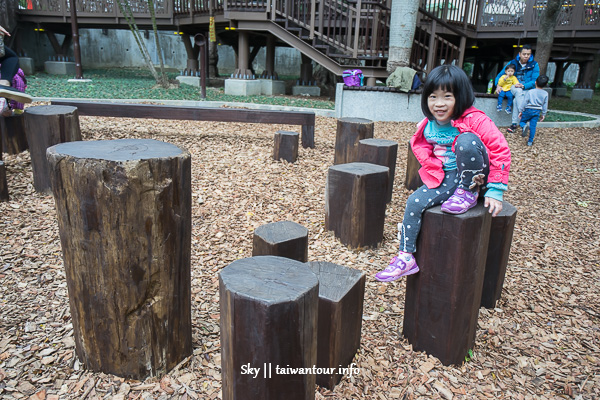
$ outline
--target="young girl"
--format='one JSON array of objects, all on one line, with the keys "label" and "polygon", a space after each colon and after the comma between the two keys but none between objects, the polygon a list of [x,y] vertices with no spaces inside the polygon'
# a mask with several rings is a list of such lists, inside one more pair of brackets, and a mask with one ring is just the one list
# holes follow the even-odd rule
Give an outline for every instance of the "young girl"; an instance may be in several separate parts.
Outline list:
[{"label": "young girl", "polygon": [[389,282],[420,271],[413,255],[416,250],[416,240],[420,230],[422,214],[427,209],[440,204],[442,211],[454,214],[462,214],[476,205],[480,188],[486,187],[484,205],[494,217],[502,210],[503,194],[507,187],[511,156],[507,142],[490,118],[473,106],[474,96],[472,85],[463,70],[455,66],[444,65],[434,69],[428,76],[423,89],[421,107],[426,117],[417,127],[417,131],[410,141],[412,149],[421,166],[419,173],[424,185],[408,197],[403,221],[399,226],[400,252],[391,261],[389,266],[375,276],[378,281]]}]

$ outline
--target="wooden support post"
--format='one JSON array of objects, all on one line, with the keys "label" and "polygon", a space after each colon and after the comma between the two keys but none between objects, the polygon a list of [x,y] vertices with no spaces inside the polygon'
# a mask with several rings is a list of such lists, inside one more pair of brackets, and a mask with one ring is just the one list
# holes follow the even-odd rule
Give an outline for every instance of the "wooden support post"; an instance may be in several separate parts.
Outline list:
[{"label": "wooden support post", "polygon": [[35,190],[39,192],[45,192],[51,190],[50,185],[48,165],[46,157],[46,150],[53,145],[61,143],[82,140],[80,130],[77,107],[67,106],[44,105],[46,106],[36,106],[27,108],[24,113],[25,119],[25,129],[30,151]]},{"label": "wooden support post", "polygon": [[2,145],[5,153],[12,154],[17,154],[28,149],[29,148],[25,131],[24,116],[23,114],[19,115],[14,115],[10,117],[6,117],[0,118],[0,130]]},{"label": "wooden support post", "polygon": [[48,149],[48,159],[60,233],[77,355],[87,369],[142,380],[148,376],[159,376],[167,372],[192,353],[191,304],[191,157],[188,153],[171,144],[148,139],[123,139],[100,141],[86,141],[58,144]]},{"label": "wooden support post", "polygon": [[373,122],[367,119],[357,118],[342,118],[337,120],[337,125],[335,149],[334,163],[335,165],[340,164],[352,163],[358,160],[358,142],[363,139],[373,138],[374,124]]},{"label": "wooden support post", "polygon": [[[279,399],[294,400],[311,400],[315,398],[315,373],[283,373],[275,368],[301,368],[312,369],[317,361],[318,280],[307,264],[286,258],[271,256],[260,256],[235,261],[219,272],[222,394],[223,400],[275,400]],[[247,368],[260,368],[258,374],[248,373]]]},{"label": "wooden support post", "polygon": [[285,131],[280,131],[275,132],[274,140],[274,144],[273,159],[278,161],[279,160],[284,160],[288,162],[293,163],[297,160],[298,155],[299,137],[299,133],[295,132]]},{"label": "wooden support post", "polygon": [[482,203],[463,214],[455,215],[442,212],[440,205],[427,210],[423,215],[421,231],[417,243],[416,260],[421,272],[407,277],[403,333],[416,351],[424,351],[438,358],[445,365],[462,363],[468,352],[474,345],[490,233],[491,217]]},{"label": "wooden support post", "polygon": [[507,202],[503,202],[503,206],[502,210],[497,216],[492,218],[490,236],[485,271],[481,302],[481,306],[488,308],[495,308],[496,301],[500,299],[509,256],[516,219],[517,211],[516,207]]},{"label": "wooden support post", "polygon": [[325,374],[317,374],[316,383],[331,390],[339,383],[344,374],[342,368],[348,368],[360,346],[365,282],[365,274],[361,271],[327,262],[310,262],[309,266],[319,279],[319,307],[317,345],[317,368],[334,370],[336,372]]},{"label": "wooden support post", "polygon": [[418,171],[421,167],[420,163],[415,156],[409,142],[408,146],[406,171],[405,186],[406,190],[415,190],[424,184],[423,183],[420,176]]},{"label": "wooden support post", "polygon": [[3,161],[0,161],[0,202],[4,202],[9,200],[9,195],[7,181],[5,165]]},{"label": "wooden support post", "polygon": [[308,258],[308,230],[303,226],[294,222],[288,221],[281,221],[263,225],[259,227],[254,231],[252,256],[270,255],[290,258],[302,262],[307,262]]},{"label": "wooden support post", "polygon": [[375,164],[387,167],[389,168],[389,176],[386,194],[386,203],[390,202],[392,197],[393,187],[398,146],[397,142],[383,139],[364,139],[359,141],[358,150],[358,160],[356,161]]},{"label": "wooden support post", "polygon": [[386,204],[385,200],[389,168],[373,164],[356,162],[347,164],[336,165],[329,168],[326,185],[325,224],[326,229],[333,231],[335,235],[344,244],[353,248],[376,247],[383,237]]}]

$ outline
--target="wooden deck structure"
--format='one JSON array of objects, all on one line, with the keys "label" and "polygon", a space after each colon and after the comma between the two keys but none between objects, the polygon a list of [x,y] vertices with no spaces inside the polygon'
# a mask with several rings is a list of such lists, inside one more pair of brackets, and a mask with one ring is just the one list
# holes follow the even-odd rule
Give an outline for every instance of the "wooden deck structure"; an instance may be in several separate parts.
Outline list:
[{"label": "wooden deck structure", "polygon": [[[156,15],[159,29],[175,29],[190,35],[208,30],[210,16],[214,17],[219,38],[226,43],[246,47],[239,52],[238,65],[251,62],[248,46],[274,45],[295,47],[309,60],[313,60],[338,75],[345,69],[359,65],[366,77],[387,78],[386,65],[388,54],[391,0],[156,0]],[[517,47],[525,43],[535,44],[541,12],[546,6],[546,0],[421,0],[411,62],[414,69],[425,71],[444,63],[474,62],[477,75],[485,75],[495,66],[504,62],[515,55]],[[570,62],[589,63],[600,50],[600,0],[565,0],[555,31],[555,45],[551,60],[561,64],[561,68]],[[32,26],[45,29],[57,52],[61,48],[51,36],[53,32],[69,34],[71,17],[68,0],[27,0],[18,11],[18,20],[21,27]],[[78,23],[81,28],[128,28],[115,0],[76,0]],[[150,27],[150,20],[147,5],[143,0],[129,0],[139,26]],[[193,58],[192,46],[186,46],[189,58]]]}]

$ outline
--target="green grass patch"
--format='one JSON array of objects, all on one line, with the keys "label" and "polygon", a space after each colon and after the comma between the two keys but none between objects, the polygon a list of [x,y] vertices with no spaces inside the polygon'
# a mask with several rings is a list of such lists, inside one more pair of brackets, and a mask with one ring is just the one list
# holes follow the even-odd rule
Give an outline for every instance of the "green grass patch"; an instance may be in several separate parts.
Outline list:
[{"label": "green grass patch", "polygon": [[572,90],[570,87],[567,91],[567,97],[551,97],[549,101],[549,109],[556,110],[569,111],[600,115],[600,90],[596,89],[591,99],[587,100],[574,101],[570,99]]},{"label": "green grass patch", "polygon": [[590,121],[595,119],[590,117],[579,115],[568,114],[557,112],[549,111],[546,116],[543,122],[569,122],[586,121]]}]

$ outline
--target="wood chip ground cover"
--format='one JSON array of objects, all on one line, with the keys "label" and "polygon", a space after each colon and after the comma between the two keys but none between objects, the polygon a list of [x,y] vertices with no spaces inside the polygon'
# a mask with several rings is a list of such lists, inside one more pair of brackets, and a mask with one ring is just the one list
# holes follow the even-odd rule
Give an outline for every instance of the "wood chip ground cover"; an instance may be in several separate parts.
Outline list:
[{"label": "wood chip ground cover", "polygon": [[414,350],[401,334],[405,288],[404,280],[381,285],[371,276],[386,265],[397,249],[396,229],[409,193],[403,186],[407,142],[414,131],[414,123],[375,123],[375,137],[399,141],[394,198],[388,206],[383,243],[377,249],[349,250],[324,229],[324,187],[328,168],[333,163],[336,119],[317,117],[315,149],[300,149],[297,164],[272,161],[271,154],[275,130],[297,130],[297,126],[143,120],[81,117],[83,139],[152,138],[173,143],[189,150],[192,155],[193,221],[192,244],[192,282],[193,354],[167,375],[139,382],[84,370],[76,356],[53,197],[34,192],[29,154],[4,155],[11,199],[0,205],[0,398],[33,399],[109,398],[116,399],[221,399],[218,285],[217,273],[235,259],[251,256],[253,229],[265,223],[283,220],[299,222],[309,230],[309,259],[329,261],[363,270],[367,274],[361,348],[354,360],[361,372],[343,380],[333,391],[317,388],[316,399],[600,399],[600,177],[598,129],[539,129],[535,146],[528,148],[518,135],[508,135],[513,157],[510,186],[505,198],[519,209],[504,290],[495,310],[481,309],[473,358],[461,365],[445,367],[435,358]]}]

